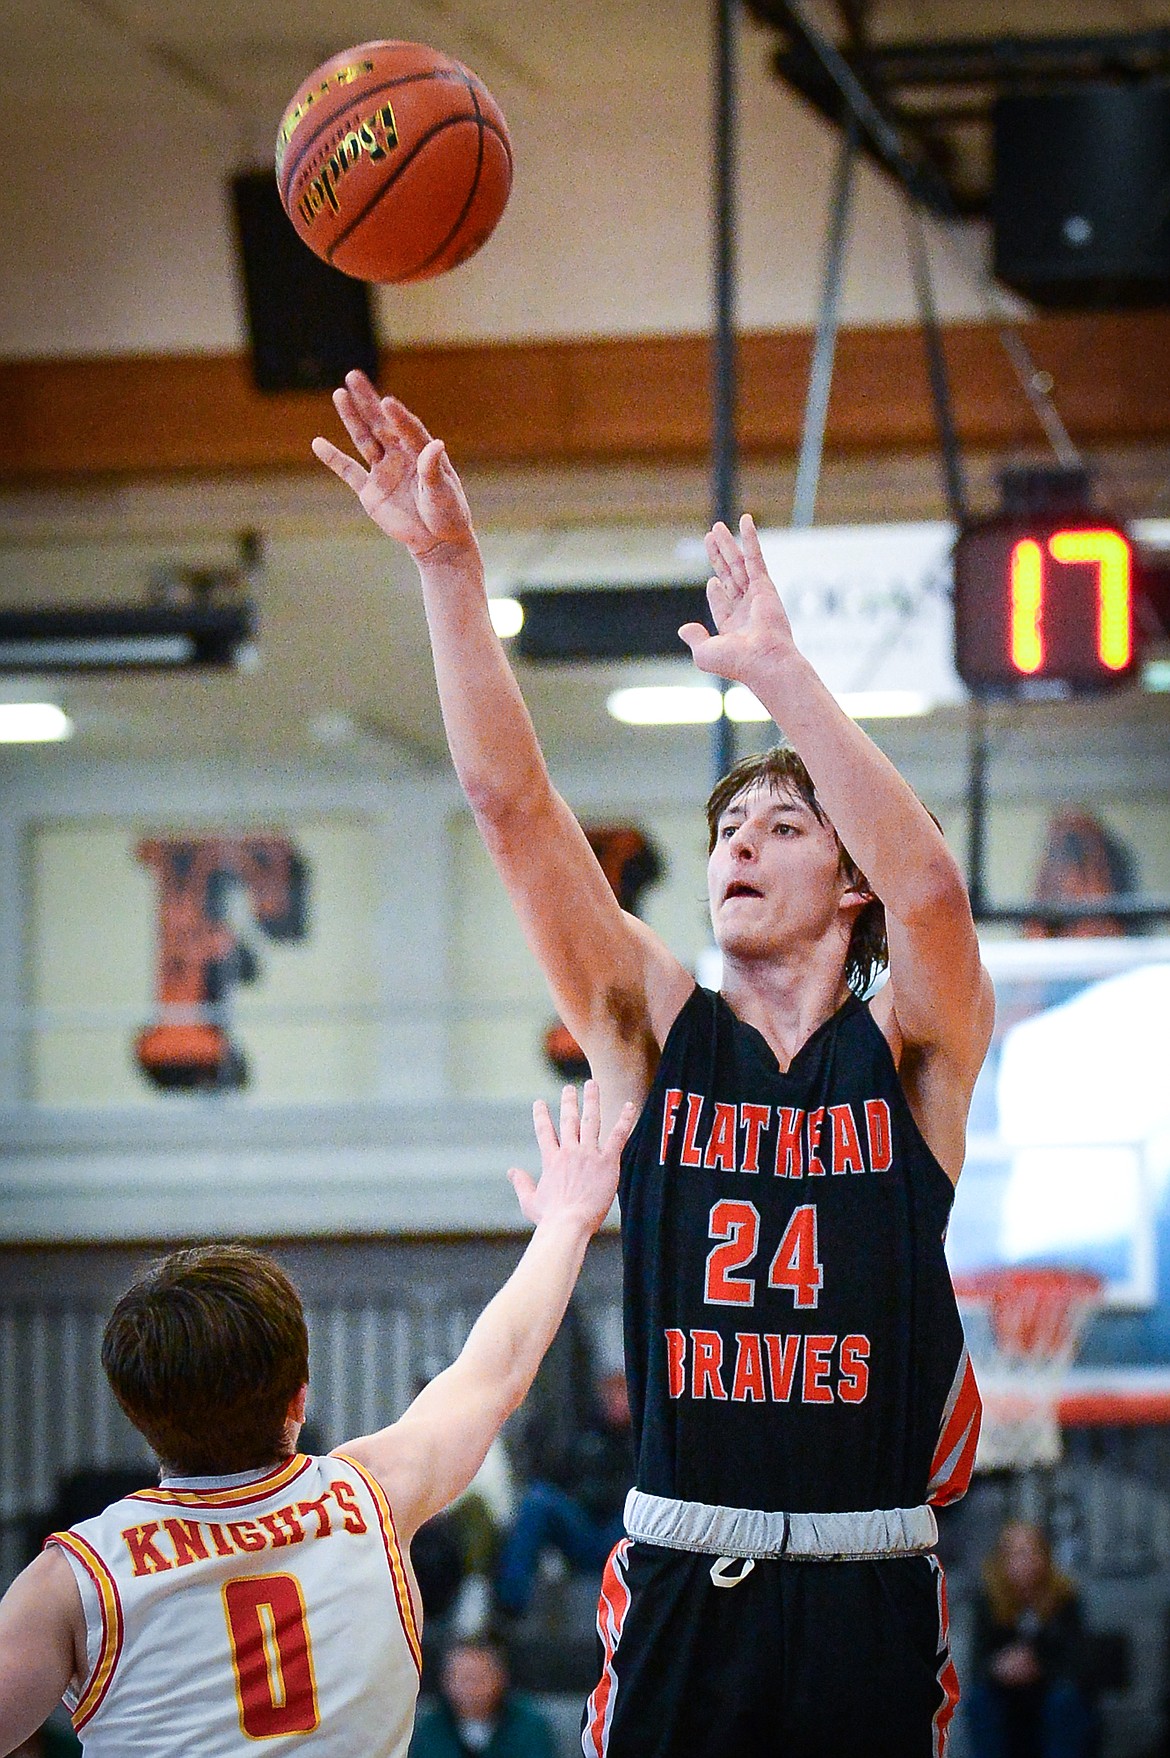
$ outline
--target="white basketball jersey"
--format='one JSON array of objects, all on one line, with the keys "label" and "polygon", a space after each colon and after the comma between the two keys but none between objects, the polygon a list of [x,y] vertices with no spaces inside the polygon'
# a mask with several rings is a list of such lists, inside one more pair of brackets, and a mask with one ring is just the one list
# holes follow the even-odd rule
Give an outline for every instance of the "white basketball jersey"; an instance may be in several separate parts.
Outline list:
[{"label": "white basketball jersey", "polygon": [[420,1670],[418,1622],[389,1506],[375,1479],[345,1455],[297,1456],[274,1469],[235,1477],[171,1479],[118,1501],[98,1516],[52,1537],[74,1568],[86,1613],[88,1677],[66,1698],[88,1758],[239,1758],[261,1750],[270,1758],[297,1752],[308,1758],[404,1758],[409,1744]]}]

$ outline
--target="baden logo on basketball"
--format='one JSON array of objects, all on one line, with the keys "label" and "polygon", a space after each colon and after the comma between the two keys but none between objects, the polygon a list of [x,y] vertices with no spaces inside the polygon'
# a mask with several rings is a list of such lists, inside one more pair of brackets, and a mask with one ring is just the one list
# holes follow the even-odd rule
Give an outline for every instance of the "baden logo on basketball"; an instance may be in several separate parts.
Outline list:
[{"label": "baden logo on basketball", "polygon": [[511,142],[503,113],[480,79],[460,62],[422,44],[380,40],[348,49],[315,69],[289,101],[278,130],[275,159],[278,188],[286,213],[303,241],[329,265],[369,282],[396,283],[432,277],[466,260],[488,239],[501,217],[512,186]]},{"label": "baden logo on basketball", "polygon": [[392,107],[387,103],[347,132],[327,156],[318,174],[307,183],[297,205],[299,214],[310,225],[324,207],[336,214],[343,212],[338,190],[340,179],[367,154],[371,163],[379,163],[399,143]]}]

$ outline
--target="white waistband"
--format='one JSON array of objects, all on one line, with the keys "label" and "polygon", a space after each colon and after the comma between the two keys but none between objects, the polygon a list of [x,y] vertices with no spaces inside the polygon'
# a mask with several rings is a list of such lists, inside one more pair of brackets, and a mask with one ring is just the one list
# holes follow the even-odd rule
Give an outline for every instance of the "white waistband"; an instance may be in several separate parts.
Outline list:
[{"label": "white waistband", "polygon": [[667,1498],[632,1489],[624,1505],[625,1528],[631,1539],[670,1548],[723,1557],[798,1560],[865,1560],[924,1554],[936,1548],[938,1533],[934,1510],[928,1505],[901,1509],[824,1513],[787,1513],[725,1507]]}]

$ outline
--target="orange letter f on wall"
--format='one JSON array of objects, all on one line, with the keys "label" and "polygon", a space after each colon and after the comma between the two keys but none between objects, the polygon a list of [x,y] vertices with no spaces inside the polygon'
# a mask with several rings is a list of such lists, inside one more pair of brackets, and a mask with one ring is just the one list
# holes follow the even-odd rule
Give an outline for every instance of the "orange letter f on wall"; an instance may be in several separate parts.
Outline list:
[{"label": "orange letter f on wall", "polygon": [[273,940],[303,939],[306,927],[307,869],[291,840],[281,835],[151,838],[138,843],[137,856],[156,875],[158,906],[158,960],[157,999],[164,1009],[190,1009],[192,1018],[155,1024],[139,1034],[135,1050],[139,1065],[154,1084],[167,1089],[205,1089],[243,1086],[247,1077],[243,1055],[222,1024],[206,1015],[224,1005],[234,985],[256,979],[257,958],[237,934],[228,915],[232,893],[244,893],[254,923]]}]

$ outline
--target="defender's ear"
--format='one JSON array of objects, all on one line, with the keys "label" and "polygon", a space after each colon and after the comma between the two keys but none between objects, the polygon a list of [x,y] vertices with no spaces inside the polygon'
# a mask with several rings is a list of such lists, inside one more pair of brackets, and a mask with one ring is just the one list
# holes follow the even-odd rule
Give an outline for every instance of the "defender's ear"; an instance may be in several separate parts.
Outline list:
[{"label": "defender's ear", "polygon": [[304,1423],[306,1416],[308,1386],[306,1382],[295,1394],[289,1405],[288,1420],[300,1425]]}]

